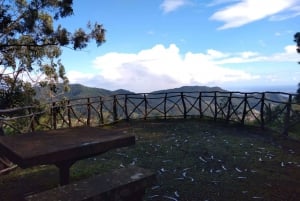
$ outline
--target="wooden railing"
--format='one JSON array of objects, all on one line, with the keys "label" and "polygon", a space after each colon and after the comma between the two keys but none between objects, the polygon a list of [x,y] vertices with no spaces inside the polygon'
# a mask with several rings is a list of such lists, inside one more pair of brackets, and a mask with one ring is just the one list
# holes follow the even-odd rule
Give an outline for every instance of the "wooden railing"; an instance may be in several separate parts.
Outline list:
[{"label": "wooden railing", "polygon": [[97,126],[116,122],[122,120],[159,118],[165,119],[172,118],[209,118],[215,121],[220,120],[228,122],[234,122],[261,127],[262,129],[267,128],[276,130],[287,136],[291,127],[300,122],[300,105],[294,101],[295,94],[291,94],[279,92],[266,92],[262,93],[256,92],[247,93],[237,92],[204,91],[202,92],[180,92],[158,93],[120,94],[107,97],[92,97],[60,101],[37,107],[16,108],[9,110],[0,110],[0,125],[5,133],[25,132],[37,130],[53,129],[86,125],[91,126]]}]

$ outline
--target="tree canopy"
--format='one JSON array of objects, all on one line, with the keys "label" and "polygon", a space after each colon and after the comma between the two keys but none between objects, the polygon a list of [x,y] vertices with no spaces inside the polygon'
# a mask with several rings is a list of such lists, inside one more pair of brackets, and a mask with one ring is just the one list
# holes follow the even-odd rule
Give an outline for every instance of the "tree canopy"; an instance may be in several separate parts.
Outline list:
[{"label": "tree canopy", "polygon": [[296,42],[297,46],[297,52],[300,53],[300,32],[297,32],[294,36],[294,41]]},{"label": "tree canopy", "polygon": [[[297,48],[298,49],[296,49],[299,54],[300,54],[300,32],[297,32],[294,36],[294,41],[296,42]],[[297,91],[296,100],[299,104],[300,102],[300,83],[298,83],[298,87]],[[300,62],[299,63],[300,65]]]},{"label": "tree canopy", "polygon": [[98,46],[105,42],[105,30],[101,24],[88,22],[85,29],[79,28],[72,33],[60,25],[54,26],[55,21],[59,22],[59,19],[68,17],[73,15],[73,0],[0,0],[0,89],[1,95],[0,108],[14,107],[31,103],[34,92],[32,89],[33,84],[43,87],[48,87],[54,94],[57,90],[57,83],[63,83],[66,87],[69,81],[65,74],[65,69],[60,59],[63,47],[70,48],[74,50],[80,50],[85,48],[91,40],[94,40]]}]

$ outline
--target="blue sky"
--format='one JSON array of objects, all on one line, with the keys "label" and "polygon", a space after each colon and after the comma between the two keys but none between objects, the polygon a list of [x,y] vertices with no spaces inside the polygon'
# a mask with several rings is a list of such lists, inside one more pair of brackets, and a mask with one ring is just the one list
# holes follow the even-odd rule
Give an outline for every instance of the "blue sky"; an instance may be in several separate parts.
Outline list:
[{"label": "blue sky", "polygon": [[85,27],[88,21],[102,23],[107,31],[106,42],[98,48],[92,42],[84,51],[72,51],[68,49],[63,49],[62,61],[64,64],[71,83],[78,83],[88,86],[103,88],[111,90],[126,89],[136,92],[150,92],[156,90],[192,85],[219,86],[226,89],[250,89],[261,85],[267,89],[278,89],[282,86],[291,85],[297,87],[297,83],[300,82],[300,65],[296,62],[300,61],[300,55],[296,53],[296,47],[293,41],[293,35],[300,30],[300,0],[294,0],[138,0],[116,0],[104,1],[94,0],[84,1],[74,0],[74,15],[59,22],[71,30],[81,27]]}]

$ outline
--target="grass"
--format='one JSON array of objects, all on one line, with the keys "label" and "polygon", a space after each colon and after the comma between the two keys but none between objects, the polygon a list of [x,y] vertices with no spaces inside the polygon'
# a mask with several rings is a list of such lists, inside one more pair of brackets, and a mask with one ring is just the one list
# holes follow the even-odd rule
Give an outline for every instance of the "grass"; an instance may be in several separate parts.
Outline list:
[{"label": "grass", "polygon": [[[243,127],[193,119],[185,120],[161,120],[141,121],[121,122],[106,128],[109,129],[127,128],[127,132],[136,135],[136,145],[108,152],[97,157],[79,161],[71,169],[71,180],[77,180],[112,169],[126,166],[135,165],[153,170],[157,177],[157,183],[152,188],[148,189],[145,197],[147,201],[166,200],[200,201],[209,200],[253,200],[288,201],[297,200],[300,195],[300,142],[290,139],[282,139],[277,134],[270,131],[263,131],[253,128]],[[54,187],[58,185],[58,170],[53,166],[42,166],[24,170],[19,169],[7,175],[0,176],[0,200],[21,200],[24,194]]]}]

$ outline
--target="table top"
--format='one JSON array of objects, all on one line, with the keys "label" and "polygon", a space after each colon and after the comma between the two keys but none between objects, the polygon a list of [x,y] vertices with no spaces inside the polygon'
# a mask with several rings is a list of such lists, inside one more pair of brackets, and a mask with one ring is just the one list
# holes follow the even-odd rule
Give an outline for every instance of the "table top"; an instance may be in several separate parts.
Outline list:
[{"label": "table top", "polygon": [[135,137],[121,130],[110,130],[93,127],[77,127],[71,128],[36,132],[13,136],[0,136],[0,152],[13,162],[17,164],[22,168],[30,167],[35,165],[48,164],[54,164],[66,161],[74,161],[94,156],[105,152],[115,148],[127,146],[135,144]]}]

